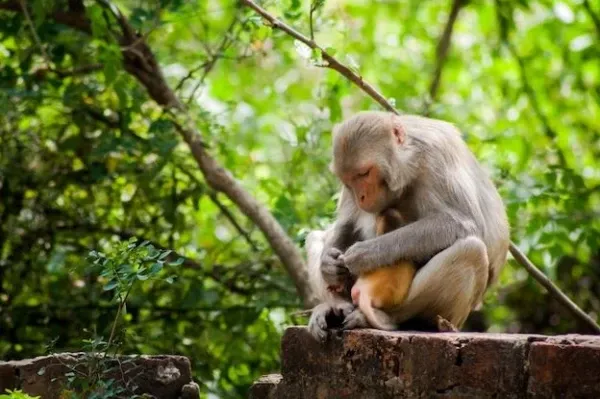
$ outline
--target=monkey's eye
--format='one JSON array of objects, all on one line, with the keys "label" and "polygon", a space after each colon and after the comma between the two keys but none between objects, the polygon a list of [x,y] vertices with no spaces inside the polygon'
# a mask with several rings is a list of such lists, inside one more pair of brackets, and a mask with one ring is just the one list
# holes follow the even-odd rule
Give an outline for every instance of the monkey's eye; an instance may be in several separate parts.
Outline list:
[{"label": "monkey's eye", "polygon": [[370,173],[371,169],[369,167],[369,169],[362,173],[358,173],[357,176],[360,178],[367,177]]}]

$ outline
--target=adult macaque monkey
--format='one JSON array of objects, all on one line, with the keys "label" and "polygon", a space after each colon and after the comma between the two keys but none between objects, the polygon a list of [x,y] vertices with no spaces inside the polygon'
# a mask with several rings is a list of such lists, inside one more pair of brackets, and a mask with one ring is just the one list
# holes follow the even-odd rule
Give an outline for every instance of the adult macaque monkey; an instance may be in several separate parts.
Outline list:
[{"label": "adult macaque monkey", "polygon": [[[333,316],[343,320],[343,328],[368,327],[364,314],[350,302],[350,288],[359,274],[404,260],[419,266],[405,301],[396,309],[377,313],[386,324],[397,324],[416,317],[433,321],[439,316],[460,328],[473,308],[481,303],[485,291],[496,279],[506,260],[509,243],[509,228],[503,203],[496,189],[460,136],[460,132],[452,124],[423,117],[406,115],[400,116],[384,112],[360,112],[334,128],[332,170],[343,183],[335,222],[328,230],[311,232],[306,241],[310,280],[322,303],[314,308],[309,323],[310,332],[318,339],[325,339]],[[375,216],[389,208],[400,210],[406,225],[376,238]],[[327,290],[342,286],[342,290]]]}]

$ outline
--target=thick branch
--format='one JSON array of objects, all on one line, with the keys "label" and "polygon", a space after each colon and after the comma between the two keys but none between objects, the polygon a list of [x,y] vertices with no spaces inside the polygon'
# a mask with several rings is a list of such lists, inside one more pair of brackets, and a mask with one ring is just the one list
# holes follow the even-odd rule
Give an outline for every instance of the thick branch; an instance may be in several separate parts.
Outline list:
[{"label": "thick branch", "polygon": [[281,226],[269,211],[245,190],[238,181],[213,158],[208,155],[197,131],[176,124],[177,128],[190,148],[192,153],[204,175],[207,182],[214,190],[222,192],[236,204],[244,214],[256,224],[265,235],[269,243],[282,262],[295,283],[297,289],[307,306],[314,304],[314,298],[308,283],[306,267],[300,252]]},{"label": "thick branch", "polygon": [[[276,18],[251,0],[241,0],[244,4],[253,9],[259,14],[275,28],[280,30],[292,37],[303,42],[311,48],[320,50],[323,54],[323,58],[327,60],[334,60],[336,67],[331,67],[354,83],[377,102],[385,109],[396,114],[400,113],[387,101],[383,95],[378,92],[358,75],[324,52],[319,45]],[[599,331],[600,327],[575,304],[570,300],[568,305],[563,298],[569,299],[558,287],[554,286],[553,290],[549,289],[547,285],[541,284],[546,288],[578,318],[595,331]],[[539,282],[536,277],[544,274],[522,253],[512,241],[510,244],[510,251],[514,256],[516,261],[520,264]],[[556,293],[561,293],[558,297]]]},{"label": "thick branch", "polygon": [[[91,25],[89,20],[83,12],[65,11],[56,11],[49,15],[57,22],[69,26],[86,33],[91,33]],[[22,10],[19,1],[7,1],[0,3],[0,10],[22,12]]]},{"label": "thick branch", "polygon": [[435,68],[431,84],[429,90],[429,97],[425,104],[425,114],[429,114],[429,109],[431,105],[436,99],[441,79],[441,76],[450,47],[453,30],[460,10],[467,4],[467,0],[453,0],[449,16],[443,32],[436,49],[436,61]]}]

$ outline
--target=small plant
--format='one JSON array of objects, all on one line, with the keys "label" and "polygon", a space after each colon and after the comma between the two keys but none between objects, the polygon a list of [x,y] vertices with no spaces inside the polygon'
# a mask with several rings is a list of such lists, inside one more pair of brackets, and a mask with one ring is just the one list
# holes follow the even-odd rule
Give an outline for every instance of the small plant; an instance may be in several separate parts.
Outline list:
[{"label": "small plant", "polygon": [[[134,286],[139,282],[158,279],[165,266],[177,266],[183,263],[182,257],[173,262],[168,260],[173,251],[158,249],[148,241],[139,242],[135,237],[118,244],[106,253],[95,251],[89,252],[89,259],[91,263],[91,270],[98,273],[105,282],[103,286],[104,291],[114,291],[114,299],[117,303],[117,311],[111,327],[108,341],[98,338],[84,340],[86,355],[79,364],[73,365],[63,364],[70,370],[65,375],[67,383],[65,389],[61,395],[61,399],[77,399],[82,398],[105,399],[119,397],[126,394],[128,398],[142,398],[134,394],[136,387],[132,381],[116,381],[108,376],[115,371],[115,361],[106,358],[112,349],[116,353],[115,337],[118,325],[126,308],[126,302]],[[166,283],[172,283],[177,276],[170,275],[163,278]],[[119,363],[117,367],[122,367],[127,360]]]},{"label": "small plant", "polygon": [[25,393],[20,390],[7,390],[6,389],[5,394],[0,394],[0,399],[40,399],[40,396],[30,396],[29,394]]},{"label": "small plant", "polygon": [[[118,304],[117,313],[115,317],[107,344],[106,354],[112,343],[120,317],[129,295],[136,282],[155,279],[163,269],[165,265],[176,266],[183,264],[183,258],[179,258],[174,262],[167,262],[167,258],[173,251],[158,249],[147,241],[137,244],[137,238],[132,238],[127,241],[119,243],[115,249],[107,254],[96,251],[90,251],[89,256],[94,268],[100,268],[100,275],[108,281],[103,286],[104,291],[114,291]],[[169,276],[163,280],[171,284],[177,276]]]}]

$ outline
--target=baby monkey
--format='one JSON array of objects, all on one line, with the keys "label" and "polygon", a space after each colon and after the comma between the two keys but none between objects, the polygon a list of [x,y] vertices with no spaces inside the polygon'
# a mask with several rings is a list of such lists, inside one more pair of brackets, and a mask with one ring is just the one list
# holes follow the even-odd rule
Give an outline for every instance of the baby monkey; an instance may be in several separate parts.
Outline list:
[{"label": "baby monkey", "polygon": [[[382,317],[376,313],[375,308],[384,310],[391,310],[403,303],[407,296],[416,271],[415,265],[408,261],[400,261],[392,265],[361,273],[350,291],[353,303],[358,306],[372,327],[382,330],[393,330],[397,327],[389,322],[387,317]],[[376,216],[376,234],[379,236],[399,228],[403,223],[401,213],[394,209],[388,209]]]}]

